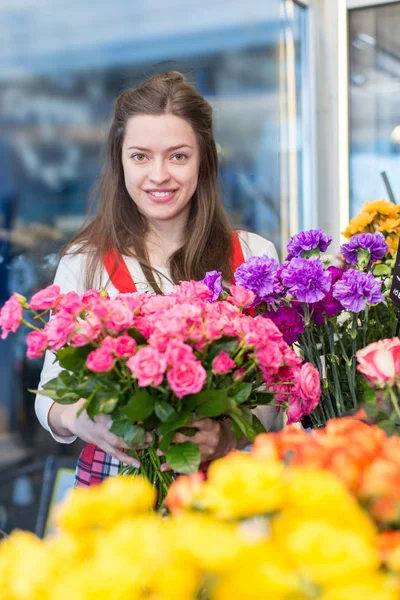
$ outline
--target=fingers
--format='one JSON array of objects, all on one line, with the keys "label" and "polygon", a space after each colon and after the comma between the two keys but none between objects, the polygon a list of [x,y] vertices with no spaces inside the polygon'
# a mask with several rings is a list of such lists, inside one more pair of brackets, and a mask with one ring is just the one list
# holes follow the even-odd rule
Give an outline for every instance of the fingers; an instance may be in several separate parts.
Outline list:
[{"label": "fingers", "polygon": [[101,447],[104,451],[111,455],[122,463],[131,466],[135,468],[140,468],[140,462],[136,459],[124,453],[113,446],[104,442]]}]

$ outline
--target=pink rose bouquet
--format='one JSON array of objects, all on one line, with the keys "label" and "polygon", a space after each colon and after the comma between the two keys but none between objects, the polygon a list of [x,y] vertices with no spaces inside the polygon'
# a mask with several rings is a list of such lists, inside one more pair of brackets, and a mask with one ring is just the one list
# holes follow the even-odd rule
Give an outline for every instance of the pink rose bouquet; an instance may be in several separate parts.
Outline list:
[{"label": "pink rose bouquet", "polygon": [[[212,302],[212,292],[205,284],[193,281],[180,283],[170,295],[124,294],[109,299],[107,292],[91,290],[80,296],[73,292],[62,294],[58,286],[53,285],[35,294],[30,303],[15,293],[0,311],[0,324],[3,338],[23,324],[33,329],[27,338],[27,357],[38,358],[47,350],[54,352],[62,369],[58,376],[45,384],[40,392],[61,404],[70,404],[86,398],[84,407],[91,419],[100,413],[110,414],[113,420],[112,431],[130,446],[132,454],[141,461],[141,469],[164,493],[173,478],[161,468],[164,460],[177,473],[189,473],[197,471],[200,465],[200,450],[193,442],[175,443],[175,434],[180,431],[189,436],[196,432],[190,423],[200,418],[229,419],[233,433],[238,440],[244,435],[251,442],[265,428],[251,410],[260,405],[271,404],[287,413],[289,422],[295,422],[316,408],[321,393],[318,373],[312,365],[303,362],[284,340],[283,335],[271,320],[246,314],[244,307],[254,301],[254,295],[239,285],[232,286],[232,295],[226,294],[223,300]],[[43,322],[41,329],[23,318],[24,309],[33,313],[33,322]],[[142,450],[147,432],[152,432],[152,447]],[[51,318],[46,322],[44,316],[51,311]]]}]

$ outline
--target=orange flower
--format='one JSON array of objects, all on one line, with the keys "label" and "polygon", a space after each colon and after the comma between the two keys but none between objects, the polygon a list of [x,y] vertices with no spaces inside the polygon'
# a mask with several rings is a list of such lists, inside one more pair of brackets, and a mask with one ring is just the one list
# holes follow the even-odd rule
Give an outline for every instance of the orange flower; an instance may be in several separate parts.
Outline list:
[{"label": "orange flower", "polygon": [[197,472],[189,475],[180,475],[172,484],[169,489],[165,502],[166,507],[170,510],[171,513],[175,514],[182,510],[193,502],[197,493],[201,488],[205,479],[203,472]]},{"label": "orange flower", "polygon": [[386,532],[379,534],[377,540],[378,549],[382,560],[391,570],[398,573],[400,570],[400,531],[386,531]]},{"label": "orange flower", "polygon": [[274,460],[279,460],[280,457],[278,452],[277,441],[277,434],[273,433],[262,433],[257,436],[252,447],[252,453],[256,458]]},{"label": "orange flower", "polygon": [[360,490],[360,496],[367,498],[378,498],[391,496],[393,493],[397,493],[400,488],[400,465],[392,461],[385,458],[377,458],[364,472]]},{"label": "orange flower", "polygon": [[384,497],[373,500],[369,503],[368,508],[370,514],[375,521],[382,524],[392,524],[399,523],[400,519],[400,506],[398,498],[394,497]]}]

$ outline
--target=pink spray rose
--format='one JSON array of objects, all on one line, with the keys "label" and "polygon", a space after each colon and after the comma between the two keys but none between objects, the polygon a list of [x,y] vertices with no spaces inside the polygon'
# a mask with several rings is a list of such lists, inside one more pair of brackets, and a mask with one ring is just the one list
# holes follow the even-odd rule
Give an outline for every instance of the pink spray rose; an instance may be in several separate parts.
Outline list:
[{"label": "pink spray rose", "polygon": [[55,307],[60,296],[61,291],[58,285],[53,284],[47,287],[33,295],[29,304],[30,308],[34,310],[46,310]]},{"label": "pink spray rose", "polygon": [[135,340],[129,334],[125,333],[124,334],[114,339],[114,351],[116,356],[120,358],[125,358],[133,355],[135,351],[137,344]]},{"label": "pink spray rose", "polygon": [[173,366],[176,364],[189,361],[194,361],[195,359],[193,348],[187,344],[179,340],[173,339],[169,341],[166,350],[166,354],[169,365]]},{"label": "pink spray rose", "polygon": [[397,373],[395,359],[398,366],[398,346],[400,341],[395,338],[394,340],[381,340],[370,344],[356,353],[356,357],[359,363],[357,368],[365,378],[367,378],[375,387],[382,387],[386,384],[393,385]]},{"label": "pink spray rose", "polygon": [[105,348],[99,348],[91,352],[90,352],[87,358],[86,363],[87,368],[94,372],[106,372],[111,370],[114,366],[115,360],[112,354],[109,349]]},{"label": "pink spray rose", "polygon": [[70,341],[71,346],[75,347],[79,347],[84,346],[97,339],[101,330],[100,326],[98,327],[92,325],[88,318],[87,320],[83,320],[78,322],[78,326]]},{"label": "pink spray rose", "polygon": [[242,308],[249,307],[253,302],[256,296],[253,292],[240,285],[233,285],[230,289],[231,294],[233,303],[237,306]]},{"label": "pink spray rose", "polygon": [[318,404],[321,394],[321,385],[318,370],[310,363],[305,363],[295,373],[296,384],[295,389],[295,394],[298,394],[304,402],[304,414],[308,414],[315,409]]},{"label": "pink spray rose", "polygon": [[236,367],[235,363],[229,355],[225,351],[221,351],[217,357],[213,361],[212,366],[212,370],[217,374],[224,374]]},{"label": "pink spray rose", "polygon": [[47,337],[49,349],[57,350],[63,347],[68,341],[76,326],[76,319],[70,314],[63,311],[53,316],[44,329]]},{"label": "pink spray rose", "polygon": [[297,396],[292,396],[289,402],[289,406],[287,412],[287,425],[291,425],[291,424],[299,422],[305,414],[309,414],[304,411],[304,406],[302,400]]},{"label": "pink spray rose", "polygon": [[6,302],[3,306],[0,312],[0,327],[2,328],[2,332],[1,339],[6,339],[9,332],[15,333],[20,325],[23,315],[23,311],[17,295],[13,294]]},{"label": "pink spray rose", "polygon": [[127,329],[132,325],[133,321],[133,314],[130,308],[121,301],[115,300],[109,305],[107,315],[105,321],[106,326],[109,331],[116,333],[123,330]]},{"label": "pink spray rose", "polygon": [[75,291],[70,291],[61,297],[57,305],[58,310],[62,309],[71,314],[75,316],[79,314],[85,307],[81,300],[79,295]]},{"label": "pink spray rose", "polygon": [[178,398],[181,398],[187,395],[199,393],[206,382],[207,374],[202,364],[198,361],[188,361],[174,365],[167,373],[167,378],[169,385]]},{"label": "pink spray rose", "polygon": [[44,353],[47,348],[48,341],[46,335],[41,331],[31,331],[27,337],[27,357],[33,359],[42,357]]},{"label": "pink spray rose", "polygon": [[167,360],[165,355],[159,352],[153,347],[148,346],[140,349],[133,357],[129,358],[126,364],[131,371],[134,377],[138,379],[139,386],[144,387],[151,385],[156,387],[160,385],[163,380],[166,368],[167,368]]}]

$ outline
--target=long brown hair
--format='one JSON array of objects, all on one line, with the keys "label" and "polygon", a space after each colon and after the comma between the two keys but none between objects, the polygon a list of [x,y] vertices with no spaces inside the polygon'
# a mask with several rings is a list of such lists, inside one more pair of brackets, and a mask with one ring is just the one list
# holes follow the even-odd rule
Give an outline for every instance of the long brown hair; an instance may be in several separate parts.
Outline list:
[{"label": "long brown hair", "polygon": [[144,238],[148,225],[146,218],[140,213],[125,187],[121,153],[127,121],[137,115],[155,115],[172,114],[185,120],[192,128],[198,140],[200,151],[200,165],[198,185],[192,200],[185,235],[185,244],[170,257],[169,266],[171,280],[176,283],[182,280],[201,279],[209,269],[222,271],[225,282],[232,279],[230,260],[233,231],[220,199],[218,184],[218,160],[212,125],[212,108],[180,72],[170,72],[166,74],[156,74],[148,79],[138,88],[125,90],[116,100],[113,120],[110,129],[106,146],[104,166],[97,188],[99,197],[99,210],[91,222],[86,222],[63,250],[61,254],[87,252],[87,265],[85,285],[89,288],[94,287],[97,273],[101,272],[104,254],[114,248],[122,255],[132,256],[138,260],[148,282],[157,293],[162,293],[155,277],[155,271],[150,264]]}]

